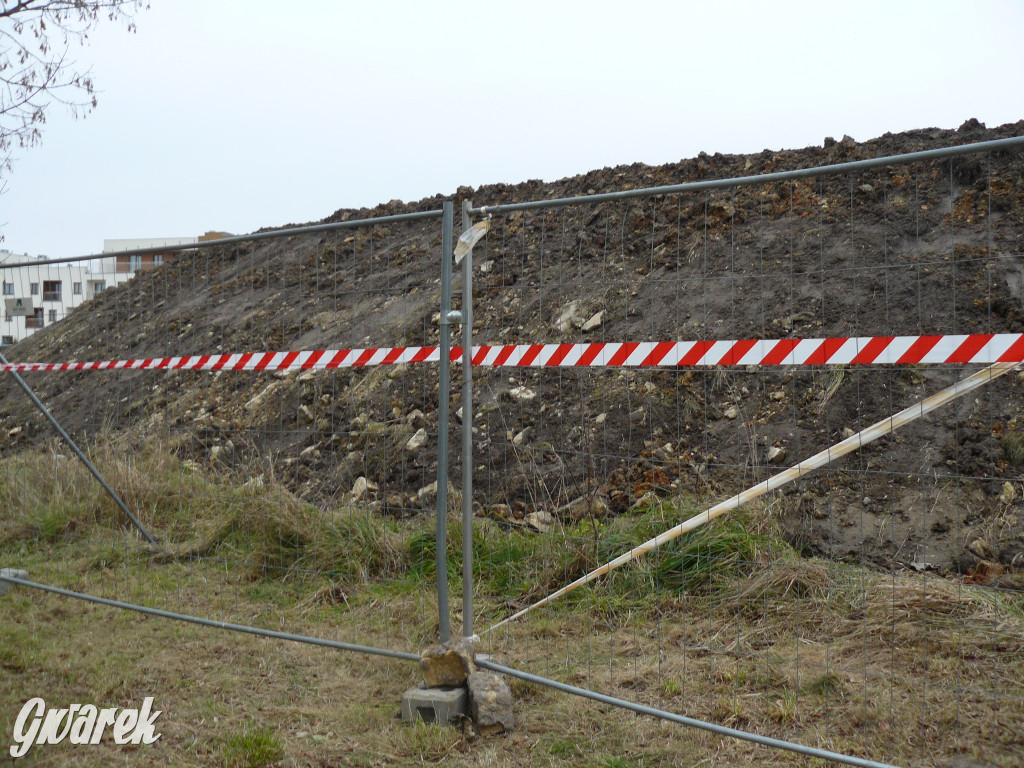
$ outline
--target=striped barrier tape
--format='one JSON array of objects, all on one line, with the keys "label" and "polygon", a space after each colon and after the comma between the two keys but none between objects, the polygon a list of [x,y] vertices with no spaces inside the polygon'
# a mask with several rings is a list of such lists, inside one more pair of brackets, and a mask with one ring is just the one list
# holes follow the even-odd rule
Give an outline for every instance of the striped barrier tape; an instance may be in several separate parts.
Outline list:
[{"label": "striped barrier tape", "polygon": [[[514,367],[687,367],[817,365],[945,364],[1024,362],[1024,334],[976,334],[968,335],[944,335],[849,337],[805,339],[639,342],[478,346],[473,348],[472,365]],[[288,371],[313,370],[439,361],[438,346],[392,347],[185,356],[88,362],[0,364],[0,371],[32,372],[43,371],[121,370]],[[463,353],[460,346],[451,348],[451,361],[459,362]]]}]

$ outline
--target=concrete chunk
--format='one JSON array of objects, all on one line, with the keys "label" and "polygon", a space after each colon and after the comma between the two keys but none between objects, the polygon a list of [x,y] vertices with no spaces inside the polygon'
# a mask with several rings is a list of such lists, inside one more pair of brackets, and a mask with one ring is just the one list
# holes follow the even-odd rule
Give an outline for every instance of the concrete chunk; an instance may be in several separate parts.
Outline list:
[{"label": "concrete chunk", "polygon": [[514,720],[511,692],[506,682],[500,675],[485,670],[469,674],[468,684],[471,714],[477,729],[483,735],[508,731],[514,729]]},{"label": "concrete chunk", "polygon": [[425,685],[430,688],[464,685],[469,675],[476,670],[474,662],[474,649],[471,641],[466,638],[457,638],[440,645],[433,645],[421,652],[421,669]]}]

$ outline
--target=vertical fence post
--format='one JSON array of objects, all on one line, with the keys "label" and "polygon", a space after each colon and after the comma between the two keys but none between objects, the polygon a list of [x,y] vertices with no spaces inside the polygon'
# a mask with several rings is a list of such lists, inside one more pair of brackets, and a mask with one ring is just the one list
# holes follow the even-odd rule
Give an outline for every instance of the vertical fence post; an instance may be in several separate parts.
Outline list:
[{"label": "vertical fence post", "polygon": [[[472,475],[473,465],[472,442],[473,412],[472,381],[472,311],[473,300],[472,279],[472,248],[470,248],[462,263],[463,274],[462,297],[462,340],[463,382],[462,405],[463,412],[462,429],[463,444],[462,449],[462,543],[463,565],[463,637],[473,637],[473,540]],[[464,230],[469,228],[469,210],[472,201],[463,201],[463,218]]]},{"label": "vertical fence post", "polygon": [[438,601],[440,642],[447,642],[450,638],[450,626],[446,542],[447,509],[448,495],[449,422],[451,343],[450,336],[452,284],[452,263],[453,255],[452,234],[454,223],[454,207],[452,201],[444,201],[442,223],[441,284],[438,415],[438,450],[436,536],[436,572]]}]

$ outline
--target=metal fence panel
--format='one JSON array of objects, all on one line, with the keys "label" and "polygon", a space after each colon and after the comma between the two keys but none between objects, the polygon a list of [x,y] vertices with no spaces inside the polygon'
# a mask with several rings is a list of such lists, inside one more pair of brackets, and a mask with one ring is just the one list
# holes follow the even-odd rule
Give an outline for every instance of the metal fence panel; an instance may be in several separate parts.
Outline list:
[{"label": "metal fence panel", "polygon": [[[490,236],[478,246],[477,335],[482,345],[549,344],[529,351],[493,351],[477,371],[476,501],[479,505],[477,624],[489,628],[657,534],[965,378],[979,366],[888,363],[980,349],[992,334],[1020,333],[1018,277],[1021,155],[1001,145],[986,153],[803,172],[776,180],[757,179],[499,205],[476,200],[475,214],[493,216]],[[934,724],[1000,718],[1018,733],[1022,726],[1020,583],[1010,574],[1024,538],[1017,512],[1022,478],[1015,446],[1022,402],[1012,374],[677,540],[483,636],[488,650],[510,667],[619,698],[759,734],[900,764],[928,763],[937,752],[957,752],[956,729]],[[786,365],[790,352],[837,348],[846,338],[859,345],[850,365]],[[972,745],[989,759],[1011,760],[1019,745],[1003,731]]]},{"label": "metal fence panel", "polygon": [[[4,486],[13,512],[4,523],[4,539],[32,544],[59,539],[70,554],[31,576],[39,582],[146,607],[272,630],[283,630],[281,608],[296,596],[312,594],[308,623],[286,627],[293,634],[405,652],[425,645],[420,617],[438,612],[433,592],[412,590],[406,600],[386,601],[374,626],[352,625],[344,607],[356,584],[399,585],[410,578],[407,553],[399,548],[407,538],[428,541],[435,531],[439,385],[436,365],[392,362],[363,348],[431,347],[437,356],[441,211],[264,234],[165,253],[163,265],[99,293],[48,332],[17,345],[17,363],[132,360],[139,370],[24,372],[24,376],[67,431],[80,443],[157,542],[141,547],[109,499],[90,486],[82,470],[28,401],[5,378],[4,415],[14,426],[4,434],[5,453],[19,457],[5,464]],[[203,586],[212,568],[238,572],[233,594],[213,595]],[[180,564],[172,571],[161,570],[160,584],[127,565],[141,561]],[[266,595],[257,616],[238,614],[244,596]],[[155,359],[173,357],[160,371],[141,367]],[[325,367],[349,349],[346,367]],[[215,615],[204,614],[198,604],[218,606]],[[10,266],[4,276],[26,273]],[[68,264],[45,269],[82,269]]]}]

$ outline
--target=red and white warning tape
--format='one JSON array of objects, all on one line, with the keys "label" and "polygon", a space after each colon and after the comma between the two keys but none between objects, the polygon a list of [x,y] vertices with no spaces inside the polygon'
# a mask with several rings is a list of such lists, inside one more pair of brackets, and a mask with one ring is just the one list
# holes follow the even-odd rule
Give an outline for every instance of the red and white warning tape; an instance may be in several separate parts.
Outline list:
[{"label": "red and white warning tape", "polygon": [[[913,364],[990,364],[998,362],[1024,362],[1024,334],[976,334],[879,337],[843,337],[815,339],[688,341],[474,346],[472,365],[516,367],[702,367],[733,366]],[[297,371],[439,361],[439,349],[435,346],[419,346],[208,355],[85,362],[0,364],[0,371],[32,372],[39,371],[124,370]],[[461,361],[461,347],[451,348],[452,362]]]}]

